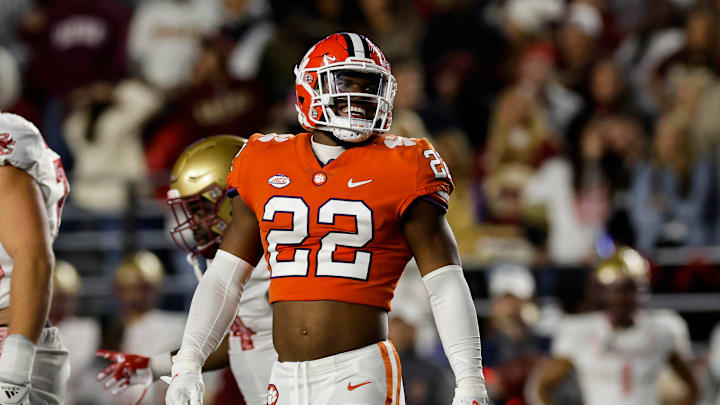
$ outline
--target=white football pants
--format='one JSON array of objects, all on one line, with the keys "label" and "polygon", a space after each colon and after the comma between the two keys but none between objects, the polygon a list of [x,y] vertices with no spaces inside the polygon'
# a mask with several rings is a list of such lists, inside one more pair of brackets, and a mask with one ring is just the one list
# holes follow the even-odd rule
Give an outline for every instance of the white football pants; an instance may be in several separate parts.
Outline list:
[{"label": "white football pants", "polygon": [[394,347],[390,341],[384,341],[362,348],[315,360],[302,362],[274,362],[267,393],[267,405],[404,405],[405,401],[402,383],[400,362]]},{"label": "white football pants", "polygon": [[[55,327],[44,328],[38,341],[31,379],[30,404],[35,405],[59,405],[63,403],[67,383],[70,377],[69,353],[61,341],[59,330]],[[2,350],[2,344],[7,334],[7,327],[0,327],[0,354]],[[4,404],[3,399],[0,398],[0,405]]]},{"label": "white football pants", "polygon": [[267,405],[267,388],[272,367],[278,356],[273,345],[271,329],[250,335],[230,335],[229,342],[229,358],[231,370],[245,401],[249,405]]}]

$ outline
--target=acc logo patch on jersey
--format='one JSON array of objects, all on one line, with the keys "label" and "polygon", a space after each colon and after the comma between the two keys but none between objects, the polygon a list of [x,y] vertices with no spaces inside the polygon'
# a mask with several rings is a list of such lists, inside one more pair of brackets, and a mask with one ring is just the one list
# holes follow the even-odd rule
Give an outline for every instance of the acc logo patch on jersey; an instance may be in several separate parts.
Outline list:
[{"label": "acc logo patch on jersey", "polygon": [[273,176],[268,179],[268,184],[276,188],[283,188],[289,185],[291,181],[290,178],[286,176],[281,174],[278,174]]},{"label": "acc logo patch on jersey", "polygon": [[270,405],[275,405],[277,402],[279,397],[279,393],[275,385],[271,383],[268,387],[267,396],[267,404]]},{"label": "acc logo patch on jersey", "polygon": [[9,155],[13,153],[15,145],[15,141],[9,133],[0,133],[0,155]]}]

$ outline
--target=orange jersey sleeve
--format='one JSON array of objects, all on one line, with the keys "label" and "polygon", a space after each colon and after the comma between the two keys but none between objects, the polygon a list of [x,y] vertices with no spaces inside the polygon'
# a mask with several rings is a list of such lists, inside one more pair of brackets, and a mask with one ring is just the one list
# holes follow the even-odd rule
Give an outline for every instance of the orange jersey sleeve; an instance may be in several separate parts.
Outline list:
[{"label": "orange jersey sleeve", "polygon": [[407,152],[415,157],[415,183],[412,191],[403,197],[398,212],[398,217],[402,217],[406,209],[418,198],[426,198],[447,210],[450,195],[453,191],[454,187],[450,171],[447,165],[427,139],[410,139],[417,144]]},{"label": "orange jersey sleeve", "polygon": [[266,258],[271,272],[270,301],[332,300],[375,306],[389,310],[396,284],[412,254],[403,233],[402,214],[416,198],[428,198],[444,207],[453,187],[450,175],[445,164],[426,140],[402,138],[389,135],[376,137],[371,143],[346,150],[335,160],[324,166],[316,159],[311,148],[310,133],[295,135],[253,135],[235,159],[227,182],[229,194],[241,196],[257,217]]},{"label": "orange jersey sleeve", "polygon": [[271,156],[269,151],[263,148],[267,148],[267,139],[274,134],[266,135],[257,133],[252,135],[238,152],[233,161],[228,175],[226,181],[226,194],[232,198],[239,196],[254,212],[255,208],[251,205],[253,200],[250,193],[252,185],[251,182],[256,174],[256,163],[253,162],[266,156]]}]

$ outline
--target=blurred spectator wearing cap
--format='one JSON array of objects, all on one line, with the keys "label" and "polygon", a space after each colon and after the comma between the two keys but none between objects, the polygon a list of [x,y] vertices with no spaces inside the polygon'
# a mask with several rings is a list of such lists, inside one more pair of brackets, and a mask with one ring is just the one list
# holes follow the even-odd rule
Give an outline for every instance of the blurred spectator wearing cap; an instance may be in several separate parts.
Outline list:
[{"label": "blurred spectator wearing cap", "polygon": [[193,63],[201,51],[201,39],[216,30],[220,20],[219,9],[216,1],[196,0],[156,0],[140,4],[136,10],[131,24],[128,45],[131,59],[143,79],[160,90],[173,91],[186,85],[191,79]]},{"label": "blurred spectator wearing cap", "polygon": [[57,327],[70,354],[71,377],[68,383],[67,394],[65,403],[69,405],[80,403],[84,400],[94,398],[97,387],[93,380],[97,370],[92,366],[95,359],[94,351],[99,348],[101,331],[99,322],[94,318],[77,316],[78,296],[83,286],[82,280],[78,272],[72,264],[63,260],[58,260],[53,271],[53,293],[49,316],[50,322]]},{"label": "blurred spectator wearing cap", "polygon": [[[126,258],[115,270],[113,278],[113,289],[119,305],[118,315],[124,326],[124,330],[118,351],[148,356],[173,350],[180,346],[186,318],[184,313],[169,312],[157,309],[160,291],[165,274],[164,266],[157,256],[147,250],[129,254]],[[162,403],[167,386],[163,383],[155,383],[141,404],[153,404]],[[132,388],[115,398],[117,404],[128,404],[140,397],[142,390],[139,386],[137,390]]]},{"label": "blurred spectator wearing cap", "polygon": [[544,36],[550,25],[561,18],[566,7],[562,1],[554,0],[509,0],[504,3],[502,11],[502,19],[504,23],[505,31],[510,37],[521,38],[540,38]]},{"label": "blurred spectator wearing cap", "polygon": [[529,270],[522,265],[504,264],[492,268],[489,273],[488,286],[490,298],[490,314],[486,328],[482,333],[483,341],[482,351],[483,355],[483,364],[490,377],[488,377],[488,387],[497,404],[524,404],[523,395],[523,388],[530,372],[547,344],[531,330],[533,323],[537,321],[538,311],[532,301],[535,291],[535,282]]},{"label": "blurred spectator wearing cap", "polygon": [[693,152],[687,119],[681,115],[665,115],[658,123],[654,140],[652,158],[639,164],[634,172],[628,201],[630,216],[637,235],[637,245],[640,250],[646,252],[657,246],[698,246],[709,242],[710,234],[708,212],[712,196],[714,180],[713,173],[710,163],[707,159],[696,156]]},{"label": "blurred spectator wearing cap", "polygon": [[568,7],[564,21],[558,33],[557,41],[560,55],[558,76],[561,83],[568,88],[584,97],[588,94],[586,81],[589,76],[594,62],[597,57],[599,49],[599,39],[603,32],[603,22],[600,14],[594,6],[584,3],[574,2]]}]

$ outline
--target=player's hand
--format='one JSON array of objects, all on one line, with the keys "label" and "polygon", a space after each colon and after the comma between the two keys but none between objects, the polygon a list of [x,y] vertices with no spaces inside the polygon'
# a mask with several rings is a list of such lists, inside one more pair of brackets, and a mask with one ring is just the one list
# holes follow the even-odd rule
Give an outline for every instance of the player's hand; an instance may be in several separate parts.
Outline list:
[{"label": "player's hand", "polygon": [[481,397],[460,397],[456,396],[453,400],[452,405],[487,405],[489,404],[487,396]]},{"label": "player's hand", "polygon": [[113,362],[100,372],[96,377],[99,382],[103,383],[104,388],[110,391],[114,396],[126,390],[132,386],[140,386],[146,388],[153,383],[153,377],[149,365],[150,358],[143,356],[125,353],[106,350],[99,350],[95,353],[98,356],[109,360]]},{"label": "player's hand", "polygon": [[30,393],[31,385],[29,382],[23,385],[19,385],[7,382],[0,381],[0,398],[0,405],[30,405]]},{"label": "player's hand", "polygon": [[182,370],[173,376],[166,397],[166,405],[202,405],[203,401],[203,396],[205,388],[200,372],[187,370]]},{"label": "player's hand", "polygon": [[490,402],[488,396],[484,378],[480,377],[467,377],[458,381],[452,405],[489,405]]}]

